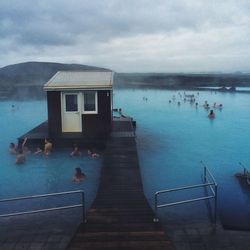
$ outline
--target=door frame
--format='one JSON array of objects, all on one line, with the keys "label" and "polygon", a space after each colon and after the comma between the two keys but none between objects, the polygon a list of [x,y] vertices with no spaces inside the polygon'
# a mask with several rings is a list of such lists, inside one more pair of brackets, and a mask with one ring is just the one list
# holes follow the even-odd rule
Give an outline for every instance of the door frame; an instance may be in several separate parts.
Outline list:
[{"label": "door frame", "polygon": [[[61,92],[61,107],[62,113],[61,117],[62,127],[62,133],[72,132],[73,134],[74,132],[77,133],[82,132],[82,96],[81,92],[76,92],[64,91],[66,92]],[[66,101],[65,96],[68,95],[77,95],[77,97],[78,111],[68,111],[68,113],[78,113],[79,117],[79,131],[65,131],[64,127],[65,121],[65,113],[67,112],[66,109]]]}]

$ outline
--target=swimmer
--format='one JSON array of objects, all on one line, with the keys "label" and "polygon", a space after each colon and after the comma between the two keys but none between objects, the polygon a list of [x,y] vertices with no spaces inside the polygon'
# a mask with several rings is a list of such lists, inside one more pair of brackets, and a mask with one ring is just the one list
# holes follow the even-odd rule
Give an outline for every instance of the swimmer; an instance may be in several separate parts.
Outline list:
[{"label": "swimmer", "polygon": [[82,172],[81,168],[77,167],[76,169],[75,167],[75,174],[73,178],[72,179],[73,182],[80,182],[86,178],[86,175]]},{"label": "swimmer", "polygon": [[78,146],[75,144],[73,150],[70,155],[71,156],[81,156],[82,155],[81,151],[80,151]]},{"label": "swimmer", "polygon": [[14,104],[12,104],[11,106],[11,110],[13,113],[16,109]]},{"label": "swimmer", "polygon": [[30,153],[30,151],[27,146],[25,146],[26,143],[28,139],[29,138],[25,137],[23,142],[21,146],[21,150],[22,149],[24,153]]},{"label": "swimmer", "polygon": [[20,147],[20,144],[16,145],[15,143],[11,142],[9,146],[9,152],[12,154],[17,154],[20,149],[26,152],[28,152],[28,148],[26,147],[25,146],[26,143],[28,138],[26,137]]},{"label": "swimmer", "polygon": [[14,163],[19,164],[23,164],[26,160],[25,155],[22,149],[18,150],[16,157],[16,162]]},{"label": "swimmer", "polygon": [[17,145],[16,147],[15,143],[11,142],[9,146],[9,152],[12,154],[17,154]]},{"label": "swimmer", "polygon": [[204,108],[208,108],[209,106],[208,102],[206,100],[203,105]]},{"label": "swimmer", "polygon": [[45,156],[47,156],[51,154],[52,146],[53,146],[51,142],[49,140],[45,139],[44,152]]},{"label": "swimmer", "polygon": [[196,108],[198,108],[198,102],[196,102],[195,105]]},{"label": "swimmer", "polygon": [[208,118],[213,119],[215,118],[215,114],[212,109],[211,111],[210,109],[210,112],[208,116]]},{"label": "swimmer", "polygon": [[214,108],[216,108],[216,102],[214,102],[213,107]]},{"label": "swimmer", "polygon": [[35,153],[34,151],[34,155],[37,155],[43,153],[43,149],[42,151],[41,147],[37,147]]},{"label": "swimmer", "polygon": [[179,100],[177,104],[178,104],[179,107],[181,104]]},{"label": "swimmer", "polygon": [[171,103],[171,100],[169,100],[169,103]]},{"label": "swimmer", "polygon": [[99,157],[99,154],[95,153],[89,149],[88,148],[87,154],[94,158]]}]

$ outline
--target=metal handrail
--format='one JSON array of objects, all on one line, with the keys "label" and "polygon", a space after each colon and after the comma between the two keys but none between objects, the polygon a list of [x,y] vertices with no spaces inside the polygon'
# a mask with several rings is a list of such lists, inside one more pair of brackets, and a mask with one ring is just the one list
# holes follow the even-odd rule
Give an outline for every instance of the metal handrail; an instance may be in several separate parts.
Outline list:
[{"label": "metal handrail", "polygon": [[[205,200],[214,199],[214,222],[216,225],[217,213],[217,184],[214,177],[203,162],[201,162],[204,168],[204,183],[202,184],[193,185],[180,187],[176,188],[168,189],[155,192],[154,198],[155,200],[155,215],[154,222],[158,222],[160,220],[157,218],[157,214],[158,208],[168,207],[178,205],[194,202]],[[162,194],[179,191],[200,188],[202,187],[209,187],[213,195],[209,195],[192,199],[188,199],[175,202],[173,202],[162,204],[158,204],[158,196]],[[212,178],[212,182],[207,182],[208,178]]]},{"label": "metal handrail", "polygon": [[244,166],[240,161],[239,164],[240,165],[243,167],[243,171],[245,171],[243,173],[246,177],[247,184],[250,185],[250,172],[246,166],[245,168],[245,164]]},{"label": "metal handrail", "polygon": [[31,199],[35,199],[47,197],[56,196],[67,195],[71,194],[80,193],[81,195],[81,204],[68,205],[68,206],[53,207],[44,209],[32,210],[28,211],[11,213],[6,214],[2,214],[1,213],[0,218],[7,217],[22,215],[33,214],[37,213],[53,211],[60,210],[72,209],[73,208],[82,207],[82,213],[83,221],[86,221],[86,217],[85,198],[85,194],[83,190],[77,190],[75,191],[68,191],[64,192],[52,193],[37,195],[25,196],[12,198],[2,199],[1,198],[0,203],[6,202],[10,202],[24,200]]},{"label": "metal handrail", "polygon": [[154,194],[160,194],[169,192],[178,191],[182,190],[195,188],[199,187],[203,187],[215,184],[213,183],[205,183],[203,184],[199,184],[195,185],[185,186],[182,187],[169,189],[165,190],[158,191]]},{"label": "metal handrail", "polygon": [[[217,183],[214,177],[211,173],[209,169],[207,167],[203,162],[204,161],[200,161],[201,165],[202,164],[204,168],[204,182],[208,181],[207,180],[207,177],[211,177],[212,180],[215,185],[217,185]],[[210,176],[207,176],[207,172],[209,175]]]},{"label": "metal handrail", "polygon": [[244,175],[245,175],[249,174],[250,176],[250,172],[247,167],[240,162],[238,162],[240,163],[238,164],[242,166],[244,171]]},{"label": "metal handrail", "polygon": [[130,123],[131,129],[134,137],[136,137],[135,128],[133,126],[133,122],[131,117]]}]

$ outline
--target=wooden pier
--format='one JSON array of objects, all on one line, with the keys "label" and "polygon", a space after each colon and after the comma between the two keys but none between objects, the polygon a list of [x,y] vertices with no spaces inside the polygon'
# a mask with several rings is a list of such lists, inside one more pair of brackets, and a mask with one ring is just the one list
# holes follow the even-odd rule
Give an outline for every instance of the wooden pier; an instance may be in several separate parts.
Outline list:
[{"label": "wooden pier", "polygon": [[26,144],[29,148],[34,149],[38,146],[42,148],[43,148],[45,139],[49,139],[52,141],[54,149],[55,148],[63,148],[68,147],[72,148],[74,144],[76,144],[81,147],[84,148],[91,148],[100,149],[102,150],[105,146],[107,139],[107,137],[98,137],[100,136],[92,137],[88,137],[84,135],[81,133],[63,133],[52,138],[49,136],[48,127],[48,123],[49,122],[45,121],[26,133],[19,137],[18,140],[19,144],[23,144],[22,143],[27,136],[28,140]]},{"label": "wooden pier", "polygon": [[133,127],[131,119],[118,119],[113,122],[113,131],[107,143],[103,161],[100,183],[96,198],[91,208],[87,214],[87,222],[80,225],[75,235],[68,246],[68,250],[89,249],[118,249],[143,250],[152,249],[156,250],[161,249],[172,249],[171,243],[168,241],[161,225],[153,222],[154,214],[144,195],[138,160],[137,151]]}]

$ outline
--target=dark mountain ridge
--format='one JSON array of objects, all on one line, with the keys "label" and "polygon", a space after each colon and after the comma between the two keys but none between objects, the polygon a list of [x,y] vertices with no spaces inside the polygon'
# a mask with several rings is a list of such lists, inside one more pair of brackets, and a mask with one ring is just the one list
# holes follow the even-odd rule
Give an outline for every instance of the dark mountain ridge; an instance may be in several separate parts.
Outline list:
[{"label": "dark mountain ridge", "polygon": [[43,90],[43,86],[56,72],[61,71],[77,71],[81,70],[86,71],[109,71],[108,69],[85,65],[77,64],[67,64],[47,62],[25,62],[17,64],[10,65],[0,68],[0,99],[15,98],[17,99],[44,98],[45,94]]},{"label": "dark mountain ridge", "polygon": [[102,70],[109,70],[107,69],[91,66],[76,64],[64,64],[60,63],[42,62],[26,62],[24,63],[16,64],[7,66],[0,69],[0,84],[30,84],[34,85],[39,84],[43,84],[49,80],[57,71],[66,70],[70,70],[74,71],[81,70],[88,70],[93,71]]}]

